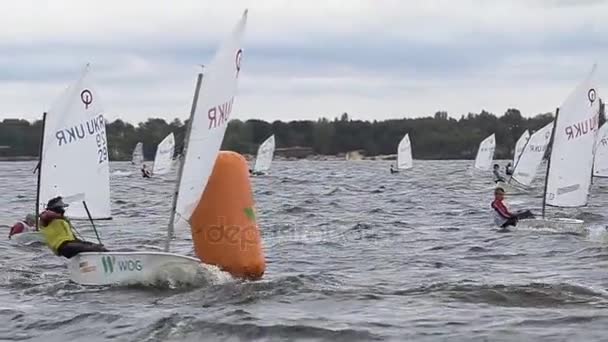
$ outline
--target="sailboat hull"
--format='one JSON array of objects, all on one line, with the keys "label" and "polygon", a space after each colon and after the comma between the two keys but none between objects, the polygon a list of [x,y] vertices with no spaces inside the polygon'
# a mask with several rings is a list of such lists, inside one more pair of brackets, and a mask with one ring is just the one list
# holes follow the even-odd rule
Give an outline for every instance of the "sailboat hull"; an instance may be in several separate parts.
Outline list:
[{"label": "sailboat hull", "polygon": [[566,218],[537,218],[533,219],[527,219],[519,221],[518,227],[522,228],[535,229],[546,229],[555,230],[560,232],[569,233],[581,234],[585,233],[584,222],[583,220],[574,219]]},{"label": "sailboat hull", "polygon": [[44,244],[46,242],[44,236],[41,232],[33,231],[31,232],[24,232],[19,234],[13,235],[11,239],[15,242],[22,245],[28,245],[36,243],[40,243]]},{"label": "sailboat hull", "polygon": [[169,278],[173,275],[177,276],[181,273],[195,274],[202,264],[199,259],[172,253],[156,252],[87,252],[78,254],[69,260],[68,265],[71,280],[76,283],[84,285],[120,285],[143,284],[151,284],[157,281]]}]

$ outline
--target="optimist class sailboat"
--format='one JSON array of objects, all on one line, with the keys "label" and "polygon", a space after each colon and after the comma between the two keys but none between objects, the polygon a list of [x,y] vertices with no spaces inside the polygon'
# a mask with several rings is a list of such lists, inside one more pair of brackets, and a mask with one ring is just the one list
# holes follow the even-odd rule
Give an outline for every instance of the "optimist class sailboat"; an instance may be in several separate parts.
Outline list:
[{"label": "optimist class sailboat", "polygon": [[596,66],[594,65],[590,74],[570,95],[556,112],[555,124],[552,130],[552,147],[546,174],[542,212],[542,219],[521,220],[522,225],[530,226],[536,228],[551,228],[571,232],[582,233],[584,221],[576,219],[562,218],[547,218],[544,212],[547,206],[567,208],[574,208],[586,206],[590,189],[594,156],[594,146],[598,129],[599,119],[599,100],[596,77]]},{"label": "optimist class sailboat", "polygon": [[270,168],[272,162],[275,149],[275,139],[274,135],[272,135],[262,143],[258,149],[256,159],[253,170],[253,174],[259,175],[268,172]]},{"label": "optimist class sailboat", "polygon": [[154,252],[150,251],[132,252],[81,253],[69,260],[70,279],[77,283],[88,285],[127,284],[152,282],[160,275],[169,271],[197,269],[203,264],[199,259],[170,252],[170,245],[176,219],[188,222],[200,200],[214,165],[229,119],[216,108],[232,104],[236,94],[242,54],[241,43],[247,20],[246,10],[229,39],[224,42],[209,65],[201,98],[198,97],[203,75],[198,76],[184,148],[185,154],[181,161],[176,193],[170,219],[165,246],[165,252]]},{"label": "optimist class sailboat", "polygon": [[492,134],[485,139],[480,143],[474,165],[475,169],[484,171],[488,171],[491,169],[492,163],[494,157],[495,145],[496,145],[495,138],[495,134]]},{"label": "optimist class sailboat", "polygon": [[173,133],[171,133],[162,140],[157,147],[152,174],[155,175],[162,175],[170,172],[173,165],[173,157],[175,145],[175,142]]},{"label": "optimist class sailboat", "polygon": [[411,144],[409,134],[406,134],[399,143],[398,147],[397,162],[397,166],[398,170],[402,170],[411,169],[413,166],[413,161],[411,148]]}]

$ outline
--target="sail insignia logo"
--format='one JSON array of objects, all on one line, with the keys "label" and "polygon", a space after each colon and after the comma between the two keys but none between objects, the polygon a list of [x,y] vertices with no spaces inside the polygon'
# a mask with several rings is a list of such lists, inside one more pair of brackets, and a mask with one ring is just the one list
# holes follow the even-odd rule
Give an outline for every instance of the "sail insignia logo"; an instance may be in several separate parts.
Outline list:
[{"label": "sail insignia logo", "polygon": [[90,104],[93,102],[93,96],[90,90],[89,89],[85,89],[81,92],[80,97],[82,102],[85,106],[85,109],[88,109]]},{"label": "sail insignia logo", "polygon": [[596,100],[597,98],[597,94],[595,89],[594,88],[590,88],[588,92],[588,98],[590,102],[590,106],[593,106],[593,104]]},{"label": "sail insignia logo", "polygon": [[111,274],[115,272],[138,271],[143,271],[143,265],[141,261],[136,259],[121,259],[117,260],[115,256],[106,255],[101,258],[104,271],[105,274]]}]

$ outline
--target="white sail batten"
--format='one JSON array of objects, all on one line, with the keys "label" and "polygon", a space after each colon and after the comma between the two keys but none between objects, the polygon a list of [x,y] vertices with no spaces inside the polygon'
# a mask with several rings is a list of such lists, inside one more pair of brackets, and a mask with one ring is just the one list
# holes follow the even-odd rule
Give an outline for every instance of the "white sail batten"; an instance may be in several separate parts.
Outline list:
[{"label": "white sail batten", "polygon": [[536,176],[538,168],[539,167],[546,152],[549,142],[550,144],[551,133],[553,129],[553,121],[534,133],[527,141],[527,143],[518,160],[512,176],[512,179],[525,186],[530,186]]},{"label": "white sail batten", "polygon": [[556,120],[548,173],[546,182],[545,201],[547,205],[561,207],[578,207],[586,205],[590,187],[594,156],[594,150],[599,120],[599,92],[597,88],[596,73],[595,65],[588,77],[572,92],[559,109]]},{"label": "white sail batten", "polygon": [[108,151],[103,107],[98,94],[95,89],[87,66],[79,79],[60,96],[48,112],[46,118],[42,156],[42,171],[40,181],[40,206],[43,210],[46,202],[53,197],[61,195],[70,206],[68,215],[73,218],[88,218],[82,202],[85,200],[93,219],[111,219]]},{"label": "white sail batten", "polygon": [[242,48],[242,41],[247,19],[247,11],[245,11],[229,38],[223,43],[212,60],[205,68],[205,77],[200,90],[201,96],[197,99],[196,110],[192,116],[188,145],[184,158],[178,191],[175,214],[176,221],[181,218],[187,221],[197,205],[203,193],[212,170],[224,136],[227,125],[233,112],[243,52]]},{"label": "white sail batten", "polygon": [[267,172],[270,168],[273,158],[275,147],[275,139],[274,135],[272,135],[264,141],[259,147],[257,153],[253,171],[256,172]]},{"label": "white sail batten", "polygon": [[492,134],[482,141],[479,146],[474,166],[477,169],[486,171],[490,170],[494,156],[495,146],[495,134]]},{"label": "white sail batten", "polygon": [[409,134],[406,134],[402,139],[398,145],[397,164],[397,169],[409,169],[413,167],[413,161],[411,148],[411,144]]},{"label": "white sail batten", "polygon": [[165,137],[157,147],[153,168],[153,175],[160,175],[168,173],[171,169],[173,164],[173,159],[175,144],[174,135],[175,134],[171,133]]}]

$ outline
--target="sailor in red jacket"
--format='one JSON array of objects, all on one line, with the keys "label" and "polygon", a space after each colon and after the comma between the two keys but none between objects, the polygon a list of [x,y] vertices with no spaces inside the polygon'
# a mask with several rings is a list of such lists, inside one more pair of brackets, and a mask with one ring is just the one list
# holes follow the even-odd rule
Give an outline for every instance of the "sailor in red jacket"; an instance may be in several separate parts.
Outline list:
[{"label": "sailor in red jacket", "polygon": [[24,221],[20,221],[14,224],[11,228],[9,234],[9,239],[11,239],[13,235],[14,235],[26,232],[38,230],[35,226],[36,222],[35,215],[31,214],[27,214]]},{"label": "sailor in red jacket", "polygon": [[528,210],[522,211],[514,213],[510,212],[510,211],[504,202],[504,196],[505,192],[503,188],[497,187],[494,192],[495,197],[491,205],[493,211],[495,224],[504,229],[510,226],[516,226],[518,220],[528,218],[532,218],[535,216]]}]

